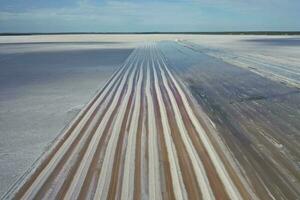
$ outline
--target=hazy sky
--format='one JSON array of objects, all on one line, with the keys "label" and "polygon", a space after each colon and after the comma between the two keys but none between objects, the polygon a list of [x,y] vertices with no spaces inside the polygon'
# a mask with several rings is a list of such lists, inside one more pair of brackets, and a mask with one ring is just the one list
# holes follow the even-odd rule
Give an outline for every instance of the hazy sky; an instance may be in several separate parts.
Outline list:
[{"label": "hazy sky", "polygon": [[159,0],[51,0],[0,0],[0,32],[60,32],[85,31],[89,32],[93,31],[97,32],[114,31],[136,32],[141,31],[246,31],[265,30],[300,31],[300,0]]}]

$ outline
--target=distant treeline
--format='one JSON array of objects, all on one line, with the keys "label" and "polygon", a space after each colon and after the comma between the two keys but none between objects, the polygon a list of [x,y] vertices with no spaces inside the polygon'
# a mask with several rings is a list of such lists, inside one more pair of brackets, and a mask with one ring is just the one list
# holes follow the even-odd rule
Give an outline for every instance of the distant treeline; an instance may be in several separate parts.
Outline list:
[{"label": "distant treeline", "polygon": [[41,33],[0,33],[0,36],[9,36],[28,35],[62,35],[81,34],[181,34],[200,35],[300,35],[300,31],[248,31],[246,32],[61,32]]}]

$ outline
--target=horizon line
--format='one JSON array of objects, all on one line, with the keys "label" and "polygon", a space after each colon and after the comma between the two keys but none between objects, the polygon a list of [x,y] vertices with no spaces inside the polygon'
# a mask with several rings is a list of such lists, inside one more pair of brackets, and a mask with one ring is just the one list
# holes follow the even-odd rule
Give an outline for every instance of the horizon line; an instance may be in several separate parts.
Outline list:
[{"label": "horizon line", "polygon": [[258,35],[300,35],[300,31],[206,31],[181,31],[183,32],[178,31],[174,32],[170,31],[155,31],[135,32],[109,32],[111,31],[105,32],[79,32],[76,31],[72,32],[4,32],[0,32],[0,36],[8,36],[29,35],[61,35],[82,34],[132,34],[196,34],[203,35],[207,34],[216,35],[226,34],[231,35],[243,35],[243,34],[247,35],[251,34]]}]

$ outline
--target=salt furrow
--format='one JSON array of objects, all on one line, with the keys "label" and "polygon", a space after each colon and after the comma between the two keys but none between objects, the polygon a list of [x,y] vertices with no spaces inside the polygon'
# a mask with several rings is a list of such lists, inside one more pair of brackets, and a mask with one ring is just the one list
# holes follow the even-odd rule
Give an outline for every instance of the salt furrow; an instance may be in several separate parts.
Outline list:
[{"label": "salt furrow", "polygon": [[111,172],[113,161],[112,157],[113,158],[115,153],[118,136],[121,130],[122,121],[124,120],[125,113],[127,105],[129,101],[130,95],[132,94],[133,82],[134,75],[137,73],[137,65],[135,68],[135,72],[130,74],[132,75],[131,76],[128,83],[128,87],[125,96],[122,101],[117,117],[115,121],[110,140],[109,140],[103,163],[102,169],[101,170],[100,177],[101,177],[98,182],[96,191],[94,199],[106,199],[112,171]]},{"label": "salt furrow", "polygon": [[57,165],[59,163],[66,152],[70,147],[75,140],[77,135],[79,134],[81,130],[92,114],[95,109],[107,92],[109,92],[110,87],[117,78],[117,76],[109,83],[109,87],[106,87],[97,100],[88,111],[83,118],[79,123],[76,128],[59,149],[39,175],[37,177],[27,190],[25,194],[23,196],[22,194],[22,199],[30,199],[34,197],[43,185]]},{"label": "salt furrow", "polygon": [[[78,169],[70,186],[65,196],[66,199],[70,198],[74,199],[78,196],[86,175],[88,171],[88,167],[89,167],[98,145],[104,130],[107,125],[108,121],[111,116],[113,111],[117,105],[119,98],[121,98],[121,93],[124,88],[125,83],[127,75],[128,75],[129,71],[126,71],[126,72],[118,89],[111,105],[108,110],[105,114],[100,124],[97,129],[95,134],[92,139],[90,144],[89,145],[87,152],[82,160],[81,164]],[[132,79],[133,73],[129,74],[130,78],[131,81]],[[130,64],[133,66],[135,63]]]},{"label": "salt furrow", "polygon": [[182,99],[185,108],[187,112],[203,143],[217,171],[230,198],[234,200],[238,200],[242,199],[242,198],[238,190],[232,181],[223,163],[219,157],[218,153],[215,150],[213,146],[200,123],[199,122],[192,109],[188,102],[187,98],[181,88],[168,68],[164,62],[163,64],[165,69],[176,87]]},{"label": "salt furrow", "polygon": [[161,64],[159,63],[158,62],[159,70],[163,79],[164,86],[165,86],[172,105],[172,107],[175,113],[176,122],[177,122],[179,130],[180,133],[186,148],[189,154],[194,170],[196,174],[198,183],[200,187],[203,198],[208,200],[210,199],[214,199],[214,195],[211,189],[211,187],[204,168],[202,163],[192,143],[192,142],[188,136],[188,133],[183,121],[182,117],[180,112],[176,101],[174,95],[171,90],[167,82],[165,73],[164,72],[161,68]]},{"label": "salt furrow", "polygon": [[169,123],[168,123],[165,105],[163,101],[161,92],[158,81],[157,74],[154,64],[154,57],[152,60],[152,68],[154,76],[155,89],[156,91],[159,104],[159,108],[161,116],[162,123],[163,129],[163,133],[167,148],[171,170],[173,186],[175,188],[173,189],[176,199],[187,199],[186,189],[185,188],[182,178],[181,171],[178,162],[177,153],[173,143],[170,131]]},{"label": "salt furrow", "polygon": [[[136,136],[138,129],[138,120],[140,113],[140,104],[142,85],[143,75],[143,71],[140,66],[140,71],[137,86],[135,93],[135,98],[134,103],[133,114],[130,124],[131,122],[130,127],[128,134],[128,138],[127,147],[125,155],[125,159],[124,174],[122,186],[121,199],[127,200],[128,199],[132,199],[133,197],[134,183],[134,172],[135,168],[134,168],[136,141]],[[143,60],[142,65],[144,62]]]},{"label": "salt furrow", "polygon": [[149,61],[147,66],[146,91],[146,95],[148,111],[148,128],[149,134],[148,132],[149,137],[148,141],[149,163],[149,199],[158,199],[156,200],[162,199],[161,195],[160,182],[159,161],[158,158],[158,154],[157,133],[157,129],[155,120],[153,98],[151,94],[150,85],[150,61]]}]

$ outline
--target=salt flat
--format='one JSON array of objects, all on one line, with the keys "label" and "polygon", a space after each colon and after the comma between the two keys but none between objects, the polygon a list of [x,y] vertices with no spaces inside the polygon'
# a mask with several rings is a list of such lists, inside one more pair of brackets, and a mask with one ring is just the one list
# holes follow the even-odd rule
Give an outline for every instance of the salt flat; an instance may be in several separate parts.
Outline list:
[{"label": "salt flat", "polygon": [[299,194],[299,152],[300,92],[298,87],[299,51],[298,36],[239,36],[217,35],[45,35],[41,36],[0,36],[0,61],[1,65],[0,88],[0,112],[1,154],[1,191],[6,192],[9,185],[15,182],[4,198],[27,199],[41,198],[54,199],[107,199],[243,199],[295,199]]},{"label": "salt flat", "polygon": [[[56,43],[56,44],[26,44],[21,45],[17,44],[0,44],[0,138],[0,149],[1,154],[0,159],[0,193],[3,194],[33,163],[50,145],[50,144],[59,134],[62,130],[76,115],[95,93],[99,89],[131,52],[131,48],[109,47],[101,45],[95,45],[68,44],[70,45]],[[113,55],[114,59],[110,59]]]}]

